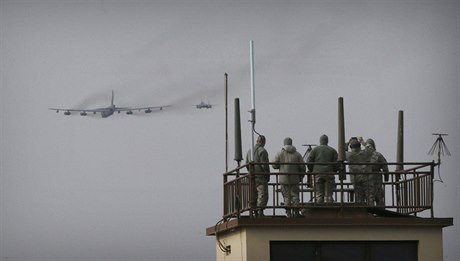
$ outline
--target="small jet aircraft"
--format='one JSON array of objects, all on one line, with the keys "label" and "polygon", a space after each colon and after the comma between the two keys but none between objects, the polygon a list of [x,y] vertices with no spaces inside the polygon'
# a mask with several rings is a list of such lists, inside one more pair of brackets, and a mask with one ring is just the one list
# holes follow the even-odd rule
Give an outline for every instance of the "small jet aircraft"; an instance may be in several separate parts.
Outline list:
[{"label": "small jet aircraft", "polygon": [[201,101],[201,103],[200,103],[196,105],[195,105],[197,109],[201,109],[204,108],[208,109],[212,108],[213,105],[209,103],[204,103],[206,102]]},{"label": "small jet aircraft", "polygon": [[73,111],[74,112],[79,112],[81,116],[87,116],[89,112],[95,114],[99,113],[103,117],[101,118],[106,118],[110,116],[115,112],[119,113],[123,111],[127,113],[129,115],[133,114],[133,111],[139,111],[144,110],[145,113],[151,113],[153,109],[157,109],[161,110],[166,107],[170,107],[172,105],[158,106],[138,107],[134,108],[128,107],[118,107],[114,105],[114,92],[112,89],[112,92],[111,105],[107,107],[102,108],[90,109],[68,109],[50,108],[48,109],[56,111],[56,113],[59,113],[59,111],[64,111],[64,115],[71,115]]}]

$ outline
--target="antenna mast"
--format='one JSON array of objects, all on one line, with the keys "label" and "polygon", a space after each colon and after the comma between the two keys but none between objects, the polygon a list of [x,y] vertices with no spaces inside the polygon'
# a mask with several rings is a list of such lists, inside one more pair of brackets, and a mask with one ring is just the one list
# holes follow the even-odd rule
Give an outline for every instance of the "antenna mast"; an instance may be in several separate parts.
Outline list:
[{"label": "antenna mast", "polygon": [[446,145],[442,137],[442,136],[446,136],[449,134],[434,133],[431,135],[437,135],[438,137],[437,139],[432,146],[428,153],[428,154],[433,155],[437,150],[438,160],[438,164],[442,163],[441,162],[441,155],[445,156],[444,155],[445,152],[449,157],[451,155],[449,150],[448,150]]},{"label": "antenna mast", "polygon": [[250,118],[251,126],[251,146],[250,161],[254,160],[253,159],[254,138],[255,122],[256,122],[255,115],[255,89],[254,68],[254,44],[252,40],[250,40],[250,65],[251,85],[251,110],[249,111],[251,114],[251,120]]},{"label": "antenna mast", "polygon": [[444,153],[446,153],[446,155],[450,156],[451,154],[446,145],[442,137],[442,136],[446,136],[449,134],[435,133],[431,134],[433,135],[437,135],[438,137],[432,146],[428,153],[430,155],[434,155],[437,151],[438,159],[438,163],[437,161],[438,168],[438,172],[439,180],[437,181],[443,182],[443,181],[440,175],[441,155],[444,156]]},{"label": "antenna mast", "polygon": [[227,173],[228,169],[228,74],[226,73],[224,74],[225,78],[225,170]]}]

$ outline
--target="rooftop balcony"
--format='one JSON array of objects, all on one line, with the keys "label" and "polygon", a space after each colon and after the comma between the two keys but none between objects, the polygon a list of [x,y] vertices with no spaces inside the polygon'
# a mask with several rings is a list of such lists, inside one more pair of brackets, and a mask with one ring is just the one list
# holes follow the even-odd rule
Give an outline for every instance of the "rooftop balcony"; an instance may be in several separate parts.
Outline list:
[{"label": "rooftop balcony", "polygon": [[[434,170],[437,164],[433,162],[405,163],[388,163],[389,169],[396,169],[387,173],[367,173],[371,174],[379,174],[386,177],[383,182],[384,204],[377,206],[367,203],[355,203],[355,193],[351,177],[358,174],[346,171],[350,163],[334,163],[340,165],[338,173],[313,173],[307,172],[299,184],[300,190],[300,203],[295,206],[285,206],[281,192],[281,186],[278,181],[280,173],[274,171],[270,173],[270,180],[268,184],[269,200],[264,212],[265,218],[285,217],[285,208],[297,208],[304,218],[326,215],[330,217],[362,216],[403,217],[415,217],[419,215],[434,217],[433,206],[433,192]],[[255,218],[256,204],[255,176],[261,174],[249,171],[258,163],[251,163],[239,167],[228,172],[223,175],[224,192],[223,213],[223,218],[227,220],[234,218]],[[315,175],[333,175],[335,179],[335,187],[333,191],[333,203],[318,203],[314,187]],[[299,175],[299,173],[282,173],[282,175]],[[314,163],[318,164],[332,164],[330,163]]]}]

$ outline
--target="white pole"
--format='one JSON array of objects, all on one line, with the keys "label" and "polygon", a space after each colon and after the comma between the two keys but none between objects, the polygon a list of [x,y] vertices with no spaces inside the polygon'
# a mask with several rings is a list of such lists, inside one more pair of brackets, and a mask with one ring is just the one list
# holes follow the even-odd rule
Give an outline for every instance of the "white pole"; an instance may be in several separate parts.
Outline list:
[{"label": "white pole", "polygon": [[255,89],[254,68],[254,44],[252,40],[250,40],[250,64],[251,84],[251,112],[250,110],[251,116],[251,145],[251,152],[250,159],[252,162],[253,158],[253,150],[255,142],[254,141],[255,118]]},{"label": "white pole", "polygon": [[250,42],[250,57],[251,75],[251,109],[255,110],[255,88],[254,69],[254,44],[252,40]]}]

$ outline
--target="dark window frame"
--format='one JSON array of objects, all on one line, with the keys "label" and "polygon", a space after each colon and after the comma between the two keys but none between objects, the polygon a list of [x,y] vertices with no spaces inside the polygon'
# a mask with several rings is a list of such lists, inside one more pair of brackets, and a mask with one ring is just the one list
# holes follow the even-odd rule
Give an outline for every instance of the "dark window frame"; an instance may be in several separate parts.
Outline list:
[{"label": "dark window frame", "polygon": [[[319,241],[297,240],[274,240],[269,242],[270,261],[288,260],[301,261],[346,261],[351,260],[350,255],[358,256],[358,259],[352,260],[367,261],[418,261],[418,253],[419,241],[415,240],[377,240],[365,241],[361,240],[337,241]],[[340,252],[340,247],[343,251],[347,247],[355,247],[357,252],[352,251],[348,253],[348,257],[344,256],[346,251]],[[395,259],[395,255],[402,255],[399,258]],[[335,247],[338,252],[333,252]],[[391,255],[385,258],[385,254]],[[328,252],[323,254],[324,250]]]}]

